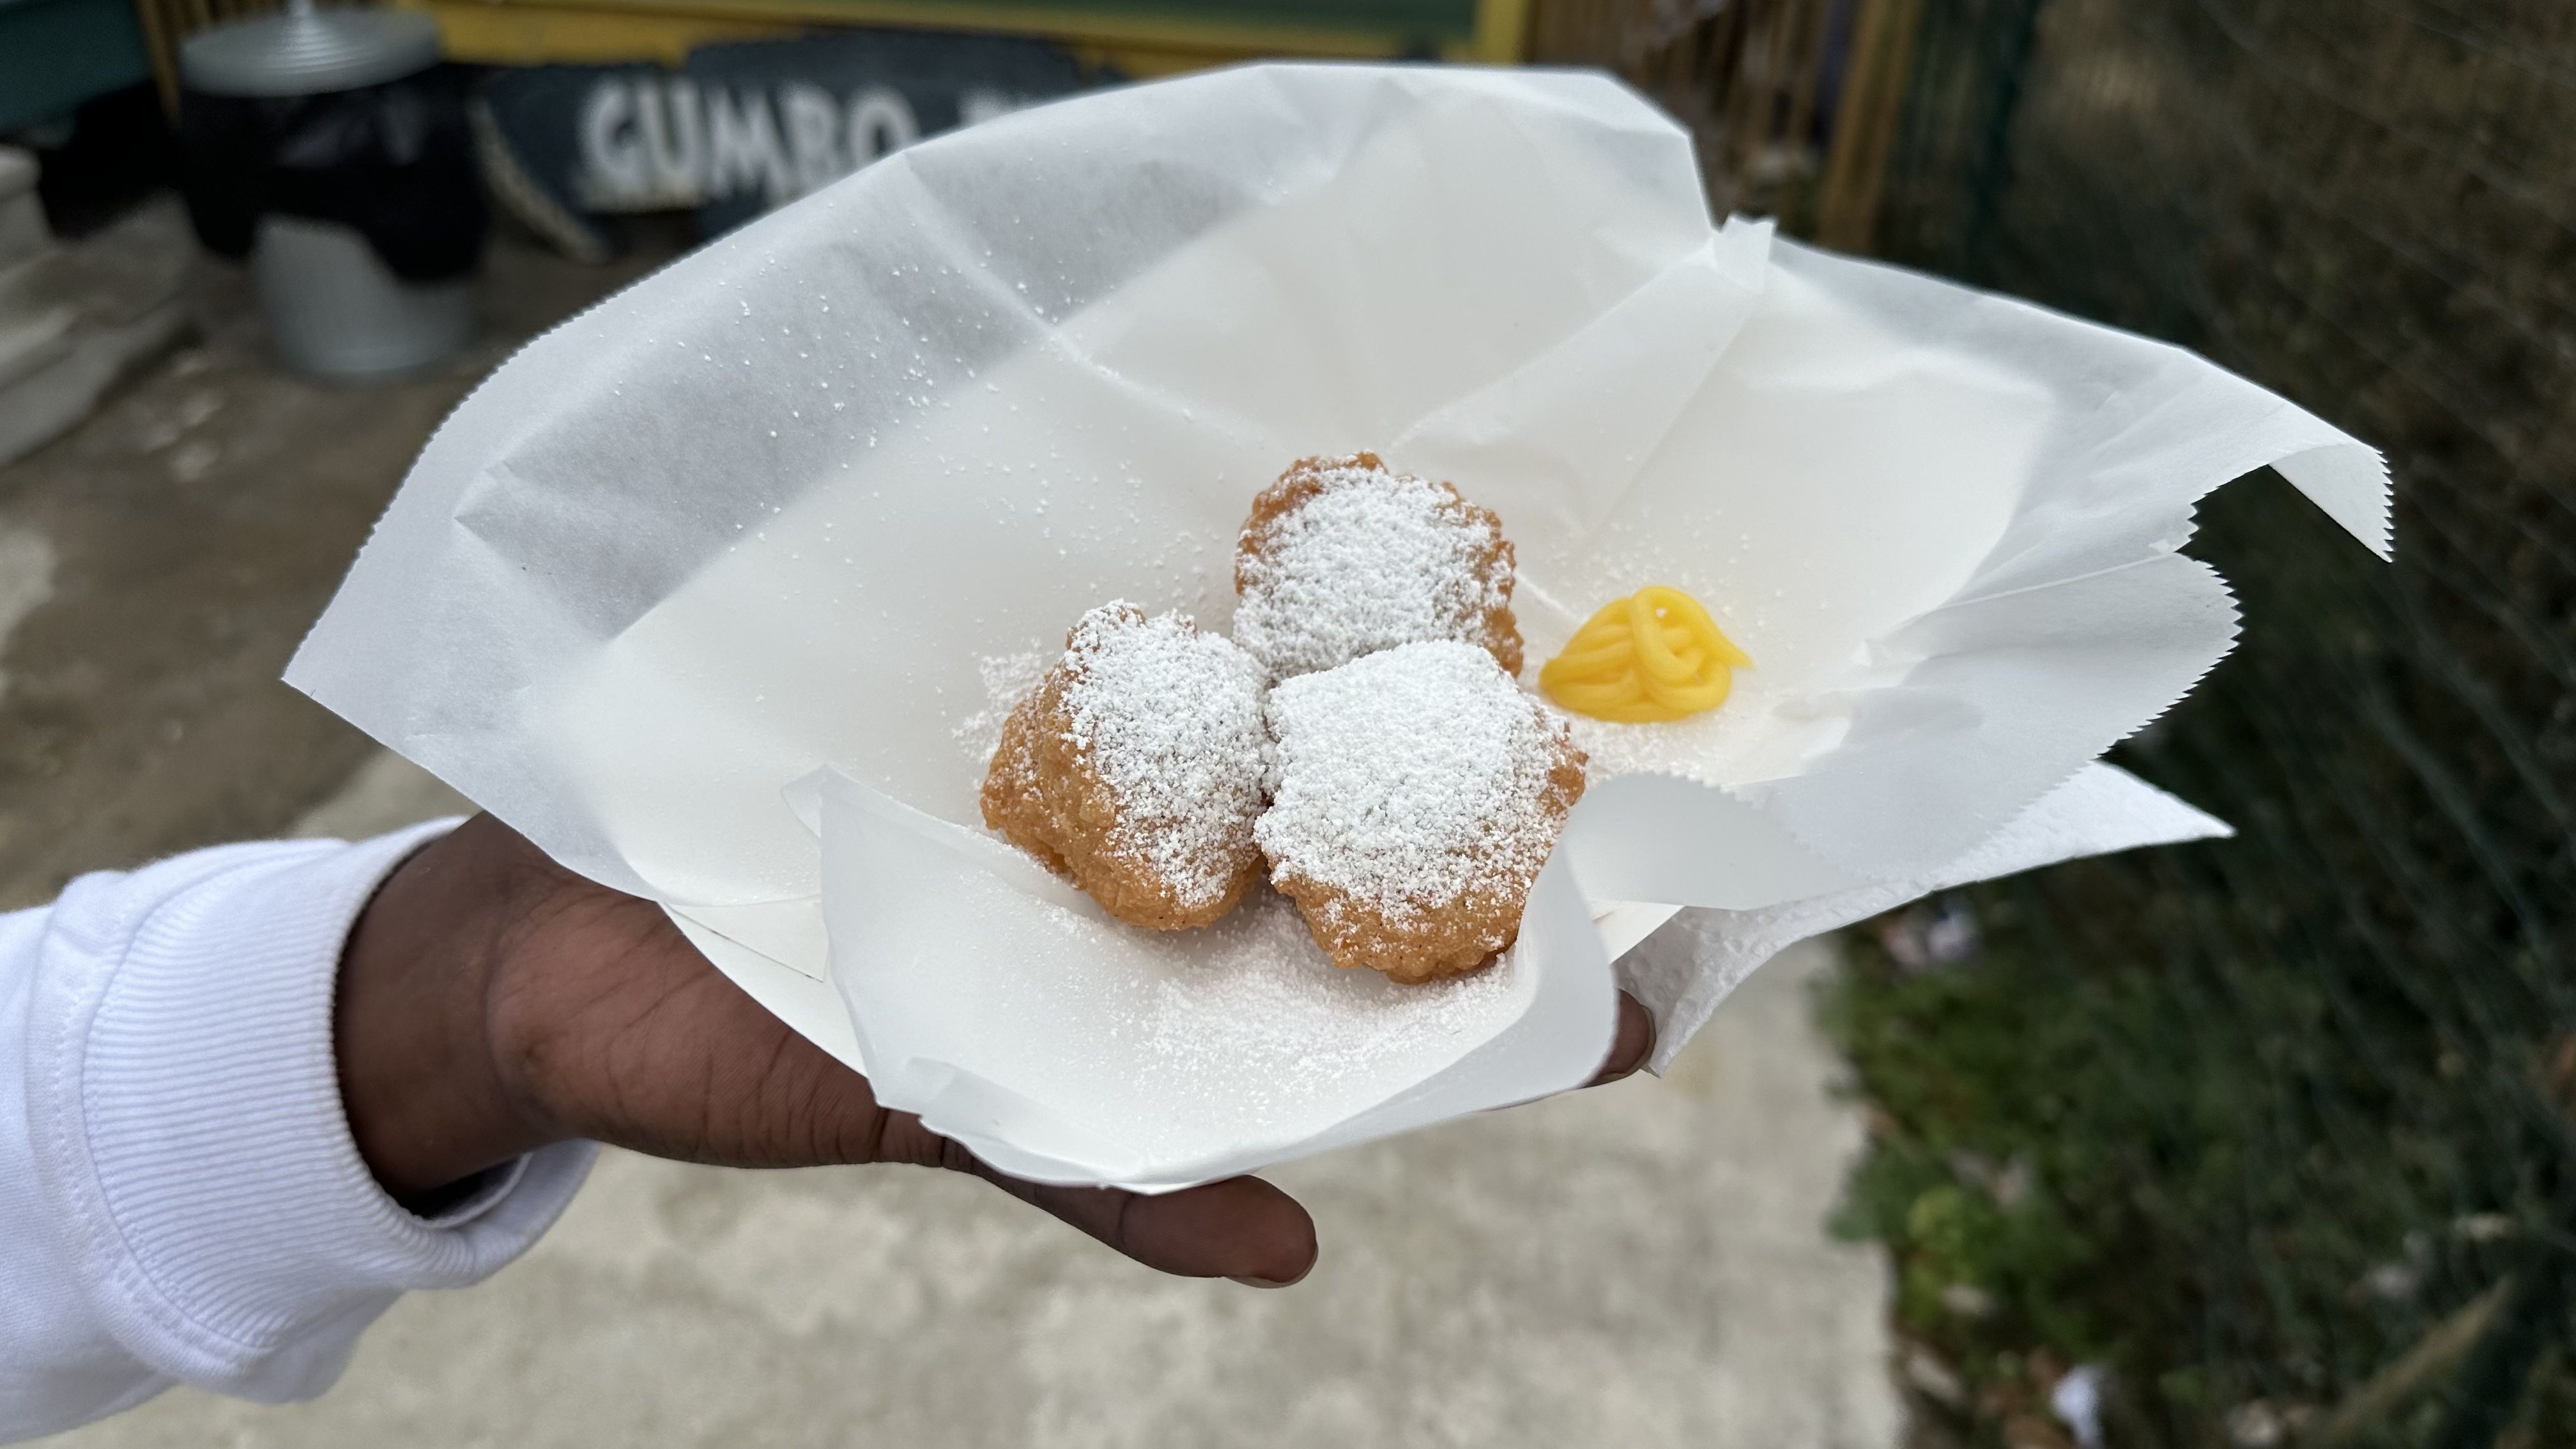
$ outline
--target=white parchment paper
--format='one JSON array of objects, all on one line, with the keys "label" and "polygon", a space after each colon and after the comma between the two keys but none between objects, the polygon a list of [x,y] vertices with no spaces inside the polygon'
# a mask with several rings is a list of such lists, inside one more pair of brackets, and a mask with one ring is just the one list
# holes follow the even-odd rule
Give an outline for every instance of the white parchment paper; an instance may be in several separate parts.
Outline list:
[{"label": "white parchment paper", "polygon": [[[527,347],[434,436],[288,678],[596,880],[660,900],[716,962],[800,1030],[871,1072],[880,1095],[1026,1176],[1168,1187],[1573,1086],[1599,1062],[1622,979],[1662,1015],[1667,1056],[1780,934],[1957,879],[2222,828],[2092,761],[2175,699],[2228,649],[2236,621],[2222,582],[2178,551],[2207,490],[2269,462],[2373,548],[2386,549],[2385,477],[2375,454],[2306,413],[2186,353],[2009,301],[1797,247],[1744,220],[1712,225],[1685,134],[1601,76],[1406,67],[1258,66],[1082,97],[979,126],[902,153],[683,260]],[[1470,983],[1414,993],[1329,972],[1274,901],[1209,931],[1162,939],[1120,928],[980,830],[970,737],[996,659],[1049,652],[1081,611],[1113,596],[1226,621],[1231,541],[1254,491],[1296,456],[1369,448],[1498,510],[1520,553],[1522,622],[1538,661],[1601,601],[1656,581],[1697,594],[1757,661],[1724,712],[1676,727],[1578,724],[1596,771],[1506,963]],[[1612,959],[1682,907],[1697,908],[1616,969]]]}]

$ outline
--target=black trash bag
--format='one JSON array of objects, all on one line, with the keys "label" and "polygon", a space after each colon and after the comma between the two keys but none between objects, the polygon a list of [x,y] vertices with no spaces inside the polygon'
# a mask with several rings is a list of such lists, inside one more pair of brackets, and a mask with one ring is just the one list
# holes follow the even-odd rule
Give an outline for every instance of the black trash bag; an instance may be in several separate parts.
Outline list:
[{"label": "black trash bag", "polygon": [[475,270],[485,241],[488,213],[465,111],[463,77],[455,67],[444,65],[383,84],[310,96],[267,98],[183,92],[179,126],[182,186],[195,231],[209,251],[237,259],[248,256],[260,216],[272,213],[346,225],[360,233],[395,275],[414,284],[450,280]]}]

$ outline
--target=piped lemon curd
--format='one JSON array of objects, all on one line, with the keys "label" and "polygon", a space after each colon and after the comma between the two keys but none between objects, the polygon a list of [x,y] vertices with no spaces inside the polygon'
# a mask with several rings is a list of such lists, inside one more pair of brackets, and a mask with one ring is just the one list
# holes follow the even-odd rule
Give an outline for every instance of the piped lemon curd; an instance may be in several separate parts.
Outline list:
[{"label": "piped lemon curd", "polygon": [[1718,708],[1730,694],[1733,669],[1752,667],[1752,660],[1723,634],[1705,609],[1689,595],[1668,586],[1650,585],[1597,611],[1540,672],[1541,691],[1565,709],[1599,719],[1627,723],[1670,722]]}]

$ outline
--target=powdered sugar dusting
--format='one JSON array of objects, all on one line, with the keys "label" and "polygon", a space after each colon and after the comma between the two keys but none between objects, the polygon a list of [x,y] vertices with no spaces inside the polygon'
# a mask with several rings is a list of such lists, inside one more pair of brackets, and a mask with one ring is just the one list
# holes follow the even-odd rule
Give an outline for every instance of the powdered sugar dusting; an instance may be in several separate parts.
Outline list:
[{"label": "powdered sugar dusting", "polygon": [[1523,894],[1553,849],[1558,823],[1541,804],[1560,751],[1558,730],[1483,649],[1468,644],[1439,641],[1405,645],[1280,683],[1270,694],[1269,725],[1277,744],[1275,801],[1256,827],[1256,837],[1280,879],[1309,879],[1399,919],[1456,902],[1479,887]]},{"label": "powdered sugar dusting", "polygon": [[1509,566],[1491,566],[1501,543],[1498,526],[1438,484],[1355,461],[1324,466],[1303,475],[1321,483],[1323,490],[1261,526],[1261,548],[1240,560],[1241,600],[1233,624],[1234,638],[1279,679],[1329,668],[1395,645],[1434,639],[1482,640],[1488,616],[1509,606]]},{"label": "powdered sugar dusting", "polygon": [[1739,742],[1752,733],[1746,713],[1731,713],[1725,709],[1676,721],[1647,723],[1609,722],[1559,709],[1551,704],[1550,712],[1563,722],[1577,746],[1587,753],[1592,778],[1600,780],[1633,774],[1670,774],[1722,787],[1741,782],[1741,772],[1721,773],[1711,762],[1731,762],[1744,752]]},{"label": "powdered sugar dusting", "polygon": [[1587,754],[1589,775],[1595,782],[1625,775],[1664,774],[1726,788],[1798,773],[1807,761],[1839,741],[1848,725],[1848,711],[1833,701],[1784,696],[1774,677],[1739,673],[1733,696],[1718,710],[1673,722],[1620,724],[1563,711],[1549,702],[1550,714],[1566,726],[1574,743]]},{"label": "powdered sugar dusting", "polygon": [[[1258,887],[1239,910],[1206,929],[1177,936],[1140,933],[1066,912],[1056,918],[1062,930],[1118,932],[1117,949],[1141,968],[1125,973],[1111,1035],[1128,1039],[1124,1069],[1137,1074],[1137,1091],[1180,1093],[1196,1113],[1240,1114],[1242,1132],[1275,1125],[1278,1109],[1346,1096],[1354,1108],[1482,1042],[1508,1022],[1521,990],[1520,969],[1509,953],[1494,968],[1467,977],[1421,985],[1400,985],[1374,972],[1336,970],[1315,945],[1294,904]],[[1205,1099],[1205,1083],[1229,1083],[1224,1103]]]},{"label": "powdered sugar dusting", "polygon": [[980,783],[999,744],[1005,721],[1019,702],[1035,689],[1058,656],[1037,651],[985,656],[978,663],[978,672],[985,696],[984,707],[958,720],[951,731],[971,765],[970,786]]},{"label": "powdered sugar dusting", "polygon": [[1070,672],[1062,694],[1069,734],[1120,802],[1112,839],[1120,849],[1146,859],[1188,907],[1217,901],[1234,882],[1237,862],[1245,860],[1251,822],[1260,810],[1270,751],[1263,720],[1263,670],[1248,654],[1223,637],[1199,631],[1186,617],[1168,614],[1149,618],[1133,606],[1115,601],[1086,613],[1073,630],[1065,660]]}]

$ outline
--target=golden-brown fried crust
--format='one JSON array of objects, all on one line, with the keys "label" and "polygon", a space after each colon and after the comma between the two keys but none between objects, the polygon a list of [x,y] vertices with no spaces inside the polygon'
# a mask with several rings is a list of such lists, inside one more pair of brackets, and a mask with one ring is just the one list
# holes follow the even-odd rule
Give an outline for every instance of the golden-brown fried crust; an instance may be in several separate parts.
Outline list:
[{"label": "golden-brown fried crust", "polygon": [[[1485,612],[1481,639],[1476,640],[1492,654],[1507,674],[1517,678],[1524,663],[1523,644],[1512,609],[1507,604]],[[1472,512],[1495,520],[1497,546],[1481,564],[1480,573],[1489,576],[1498,574],[1503,581],[1503,591],[1507,599],[1516,574],[1516,557],[1513,544],[1500,536],[1499,522],[1495,515],[1480,506],[1466,503],[1462,498],[1461,503]]]},{"label": "golden-brown fried crust", "polygon": [[1115,791],[1093,766],[1085,749],[1076,743],[1063,695],[1074,674],[1072,662],[1058,663],[1006,719],[979,798],[984,821],[1057,874],[1069,878],[1117,919],[1146,929],[1175,930],[1207,925],[1233,910],[1262,869],[1260,854],[1247,844],[1221,895],[1210,901],[1187,901],[1184,892],[1140,853],[1119,847],[1115,839],[1120,810]]},{"label": "golden-brown fried crust", "polygon": [[[1374,969],[1401,983],[1414,984],[1467,974],[1489,965],[1516,941],[1534,876],[1499,870],[1485,873],[1462,898],[1392,914],[1365,900],[1307,878],[1275,871],[1273,886],[1298,904],[1314,939],[1337,967]],[[1586,787],[1586,755],[1560,734],[1555,758],[1536,802],[1554,836]]]},{"label": "golden-brown fried crust", "polygon": [[[1437,481],[1432,484],[1456,507],[1461,524],[1486,531],[1495,543],[1477,559],[1473,569],[1480,584],[1497,585],[1502,604],[1486,611],[1476,637],[1465,640],[1485,647],[1511,676],[1517,677],[1524,661],[1523,644],[1509,599],[1516,576],[1514,546],[1503,535],[1498,514],[1465,499],[1451,482]],[[1255,497],[1247,522],[1239,535],[1234,576],[1238,596],[1248,588],[1247,566],[1270,549],[1277,522],[1325,490],[1324,473],[1337,469],[1385,470],[1380,455],[1364,451],[1344,457],[1316,456],[1299,459]]]},{"label": "golden-brown fried crust", "polygon": [[1036,761],[1036,735],[1040,713],[1035,690],[1007,715],[978,800],[987,826],[999,832],[1058,876],[1073,877],[1071,868],[1040,831],[1048,815]]}]

